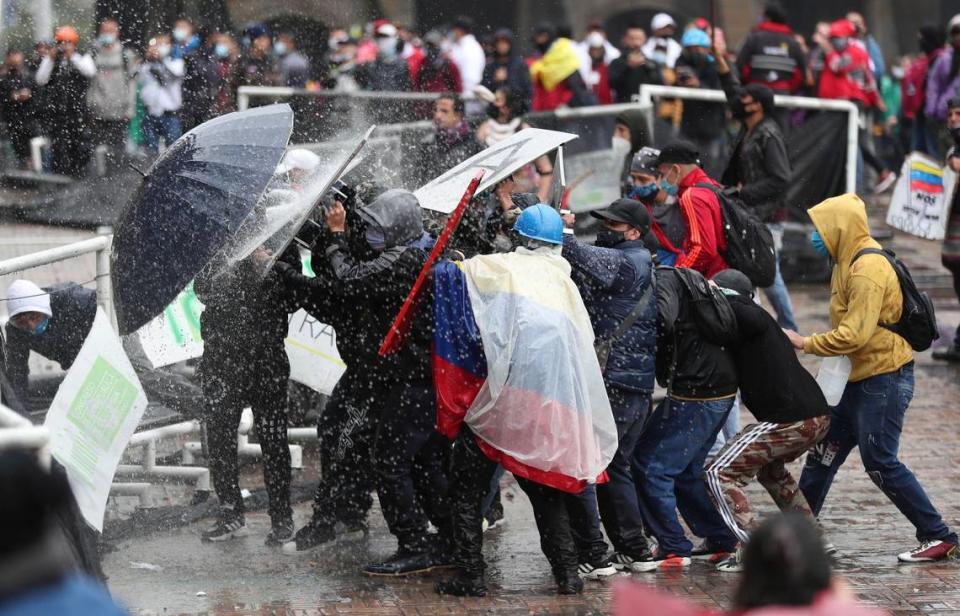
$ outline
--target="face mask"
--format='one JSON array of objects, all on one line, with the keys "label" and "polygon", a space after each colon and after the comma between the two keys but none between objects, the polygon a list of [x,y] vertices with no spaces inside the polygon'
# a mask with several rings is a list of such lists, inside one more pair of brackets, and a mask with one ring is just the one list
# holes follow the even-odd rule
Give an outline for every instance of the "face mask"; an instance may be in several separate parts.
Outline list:
[{"label": "face mask", "polygon": [[631,148],[631,144],[630,140],[615,135],[612,139],[612,148],[616,155],[620,158],[626,157]]},{"label": "face mask", "polygon": [[31,333],[35,336],[43,334],[46,330],[48,326],[49,322],[49,318],[45,317],[34,329]]},{"label": "face mask", "polygon": [[734,118],[741,121],[745,119],[750,115],[747,111],[746,106],[741,100],[735,99],[730,105],[732,114]]},{"label": "face mask", "polygon": [[367,228],[365,232],[365,238],[368,244],[375,250],[385,250],[385,240],[383,232],[381,230],[373,228]]},{"label": "face mask", "polygon": [[535,43],[535,46],[541,54],[546,54],[550,47],[552,43],[551,41],[548,41],[540,43]]},{"label": "face mask", "polygon": [[380,53],[389,58],[393,58],[397,52],[397,42],[396,38],[390,37],[385,38],[379,38],[377,43]]},{"label": "face mask", "polygon": [[658,192],[659,188],[655,182],[650,184],[645,184],[632,187],[626,197],[641,201],[651,198]]},{"label": "face mask", "polygon": [[222,43],[217,43],[215,46],[215,53],[217,57],[222,59],[228,57],[230,52],[229,48],[226,44]]},{"label": "face mask", "polygon": [[288,49],[286,44],[279,41],[275,43],[273,47],[275,54],[279,56],[283,56],[287,54]]},{"label": "face mask", "polygon": [[960,126],[954,127],[948,129],[953,139],[956,144],[960,144]]},{"label": "face mask", "polygon": [[659,185],[660,189],[664,191],[668,196],[677,196],[679,191],[679,187],[678,183],[673,183],[668,180],[666,175],[660,180]]},{"label": "face mask", "polygon": [[831,38],[830,41],[831,46],[837,51],[840,52],[844,51],[848,47],[848,42],[846,38]]},{"label": "face mask", "polygon": [[157,49],[158,54],[161,59],[166,58],[170,53],[171,49],[170,45],[159,45]]},{"label": "face mask", "polygon": [[115,35],[111,34],[102,34],[97,39],[100,45],[107,46],[111,45],[115,43],[116,39]]},{"label": "face mask", "polygon": [[173,31],[173,38],[178,42],[183,42],[188,38],[189,34],[187,30],[183,28],[175,28]]},{"label": "face mask", "polygon": [[489,103],[486,109],[486,113],[488,117],[495,120],[499,117],[500,113],[500,109],[495,103]]},{"label": "face mask", "polygon": [[676,195],[667,195],[663,203],[666,205],[672,205],[676,204],[678,199]]},{"label": "face mask", "polygon": [[830,258],[830,254],[822,238],[817,230],[811,232],[810,240],[815,251],[823,257]]},{"label": "face mask", "polygon": [[626,239],[624,232],[614,231],[604,227],[598,231],[595,243],[596,246],[601,247],[613,247],[627,240]]}]

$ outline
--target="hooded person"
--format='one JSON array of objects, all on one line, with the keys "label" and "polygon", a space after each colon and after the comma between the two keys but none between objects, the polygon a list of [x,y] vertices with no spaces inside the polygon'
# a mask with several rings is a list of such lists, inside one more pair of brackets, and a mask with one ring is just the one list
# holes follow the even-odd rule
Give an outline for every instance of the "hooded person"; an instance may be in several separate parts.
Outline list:
[{"label": "hooded person", "polygon": [[[410,336],[398,354],[381,360],[376,351],[427,259],[420,203],[409,190],[388,190],[356,212],[363,225],[349,229],[351,234],[362,234],[363,250],[351,245],[347,226],[345,209],[338,203],[328,209],[326,216],[327,233],[321,235],[314,247],[314,270],[319,277],[308,279],[291,266],[279,266],[287,285],[306,294],[310,310],[319,318],[348,306],[355,316],[348,325],[356,330],[342,332],[349,344],[352,337],[366,332],[364,339],[354,338],[366,356],[366,363],[357,363],[348,358],[348,372],[368,372],[383,383],[376,407],[390,400],[378,417],[352,418],[367,424],[377,421],[372,443],[373,461],[378,494],[388,527],[398,540],[398,551],[384,562],[369,563],[362,569],[369,575],[408,575],[446,564],[448,558],[450,525],[446,479],[442,466],[450,444],[434,431],[435,407],[429,348],[432,328],[429,309],[420,308]],[[334,525],[328,520],[315,518],[313,522],[300,531],[288,551],[310,547],[311,525]],[[428,520],[441,531],[437,536],[427,534]],[[333,323],[339,332],[344,319],[335,317]]]},{"label": "hooded person", "polygon": [[927,118],[941,122],[946,121],[947,101],[960,94],[960,13],[952,17],[947,26],[947,46],[945,50],[932,64],[927,76],[926,98],[924,109]]},{"label": "hooded person", "polygon": [[[374,61],[361,64],[354,69],[354,78],[361,89],[372,91],[394,91],[407,92],[411,91],[411,79],[408,64],[400,53],[401,45],[396,27],[389,22],[380,24],[375,30],[374,35],[377,47],[377,53]],[[396,113],[392,105],[386,105],[388,112]]]},{"label": "hooded person", "polygon": [[591,212],[602,224],[594,246],[583,244],[572,235],[564,235],[563,257],[571,264],[573,278],[589,314],[602,353],[608,353],[603,369],[605,386],[617,427],[618,439],[617,451],[607,468],[609,482],[596,486],[596,496],[602,521],[615,552],[611,560],[615,568],[630,570],[633,563],[651,556],[644,533],[644,521],[639,504],[630,461],[650,411],[655,378],[654,361],[656,350],[656,301],[652,259],[642,239],[648,234],[651,221],[645,205],[630,199],[619,199],[603,209]]},{"label": "hooded person", "polygon": [[515,48],[515,38],[513,32],[506,28],[500,28],[494,34],[494,53],[488,61],[485,67],[481,84],[494,93],[504,86],[517,95],[527,108],[531,105],[533,95],[531,78],[529,68]]},{"label": "hooded person", "polygon": [[914,390],[914,360],[912,350],[907,340],[880,324],[896,323],[903,311],[903,296],[896,271],[884,255],[862,251],[879,249],[880,245],[871,237],[864,203],[855,194],[847,194],[825,200],[807,211],[815,227],[810,239],[816,251],[833,262],[829,331],[805,336],[786,331],[794,347],[806,353],[825,357],[846,356],[851,361],[851,372],[839,404],[831,408],[829,430],[825,438],[807,457],[799,484],[815,516],[819,513],[836,474],[852,450],[858,448],[866,472],[880,489],[915,526],[920,546],[897,555],[902,562],[923,562],[946,559],[957,553],[957,535],[949,529],[912,472],[898,458],[899,441],[905,414]]},{"label": "hooded person", "polygon": [[623,170],[621,174],[622,182],[626,181],[633,156],[642,148],[649,145],[652,141],[645,115],[643,111],[638,109],[621,112],[615,118],[614,130],[611,140],[611,146],[617,160],[622,162]]},{"label": "hooded person", "polygon": [[744,84],[762,84],[779,94],[796,94],[804,84],[806,71],[806,58],[792,30],[787,24],[787,15],[780,2],[772,1],[765,4],[761,21],[747,36],[740,48],[736,63],[737,69]]},{"label": "hooded person", "polygon": [[[598,479],[617,449],[617,432],[593,344],[593,332],[588,313],[570,275],[570,265],[562,256],[563,220],[549,205],[539,204],[525,209],[514,226],[519,246],[511,253],[477,256],[458,263],[443,261],[434,268],[434,370],[438,404],[437,430],[456,442],[451,462],[451,500],[453,508],[456,576],[436,583],[435,590],[441,594],[483,596],[486,592],[482,551],[482,503],[498,463],[513,474],[532,503],[542,545],[561,595],[583,592],[577,565],[599,562],[607,549],[597,522],[578,494]],[[587,575],[594,568],[580,568]]]},{"label": "hooded person", "polygon": [[803,455],[824,437],[829,427],[829,410],[819,385],[799,361],[787,337],[770,314],[753,301],[753,285],[743,272],[729,268],[718,273],[712,278],[727,298],[737,320],[739,341],[733,345],[733,355],[739,381],[741,399],[759,422],[747,425],[732,439],[728,441],[705,470],[705,480],[710,495],[728,528],[737,536],[741,545],[736,552],[716,566],[719,571],[738,572],[743,568],[742,549],[758,525],[744,488],[754,477],[770,493],[781,510],[798,512],[814,523],[815,518],[798,485],[786,466]]}]

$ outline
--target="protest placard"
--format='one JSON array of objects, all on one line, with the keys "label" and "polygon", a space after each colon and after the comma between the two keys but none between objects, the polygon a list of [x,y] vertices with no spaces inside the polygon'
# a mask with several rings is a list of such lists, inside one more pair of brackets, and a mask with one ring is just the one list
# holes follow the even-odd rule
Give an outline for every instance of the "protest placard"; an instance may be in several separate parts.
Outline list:
[{"label": "protest placard", "polygon": [[949,195],[956,177],[952,172],[946,173],[944,168],[935,160],[919,152],[913,152],[906,158],[892,196],[886,219],[887,224],[897,229],[926,239],[939,240],[944,238],[949,204]]}]

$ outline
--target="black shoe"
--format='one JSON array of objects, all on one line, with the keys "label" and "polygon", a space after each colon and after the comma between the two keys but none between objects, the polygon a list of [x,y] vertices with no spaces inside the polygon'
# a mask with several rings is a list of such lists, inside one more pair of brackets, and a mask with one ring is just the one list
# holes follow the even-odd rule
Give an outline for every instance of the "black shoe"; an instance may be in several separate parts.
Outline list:
[{"label": "black shoe", "polygon": [[218,516],[217,522],[201,534],[201,540],[205,542],[219,542],[228,540],[232,538],[246,536],[247,532],[244,516],[229,510],[222,510]]},{"label": "black shoe", "polygon": [[932,355],[933,359],[951,362],[960,362],[960,347],[955,345],[946,349],[933,351]]},{"label": "black shoe", "polygon": [[265,545],[270,546],[274,546],[283,545],[294,540],[295,535],[294,530],[294,525],[292,519],[288,519],[276,524],[272,524],[271,530],[268,534],[265,541]]},{"label": "black shoe", "polygon": [[584,587],[583,579],[579,576],[578,571],[575,569],[570,572],[558,575],[556,575],[558,594],[563,595],[571,595],[582,594]]},{"label": "black shoe", "polygon": [[427,572],[436,567],[435,556],[428,552],[412,553],[399,551],[387,561],[379,563],[371,563],[364,566],[362,570],[366,574],[372,576],[403,576]]},{"label": "black shoe", "polygon": [[283,544],[282,551],[286,554],[294,554],[309,550],[319,545],[332,541],[336,536],[333,526],[323,525],[318,525],[312,522],[303,527],[293,536],[293,540]]},{"label": "black shoe", "polygon": [[504,512],[502,503],[498,501],[494,501],[491,505],[482,523],[482,529],[484,533],[495,528],[502,524],[504,521]]},{"label": "black shoe", "polygon": [[435,593],[442,595],[482,597],[487,595],[487,588],[482,575],[473,576],[463,573],[461,573],[454,577],[437,581],[434,586]]}]

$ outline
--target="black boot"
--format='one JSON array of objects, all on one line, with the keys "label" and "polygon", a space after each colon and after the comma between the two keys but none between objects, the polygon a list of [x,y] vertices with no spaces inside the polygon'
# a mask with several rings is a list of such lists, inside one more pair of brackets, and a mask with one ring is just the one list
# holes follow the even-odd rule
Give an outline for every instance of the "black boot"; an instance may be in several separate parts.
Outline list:
[{"label": "black boot", "polygon": [[377,576],[402,576],[428,572],[437,566],[436,558],[430,551],[418,552],[411,552],[400,549],[396,554],[386,561],[378,563],[371,563],[364,566],[363,571],[366,575]]},{"label": "black boot", "polygon": [[584,587],[584,583],[578,573],[577,569],[571,569],[559,573],[555,573],[555,577],[557,584],[558,594],[563,595],[571,595],[582,594]]},{"label": "black boot", "polygon": [[444,595],[482,597],[487,595],[487,588],[482,574],[472,575],[460,571],[456,576],[450,578],[439,580],[434,584],[434,589],[437,594]]}]

